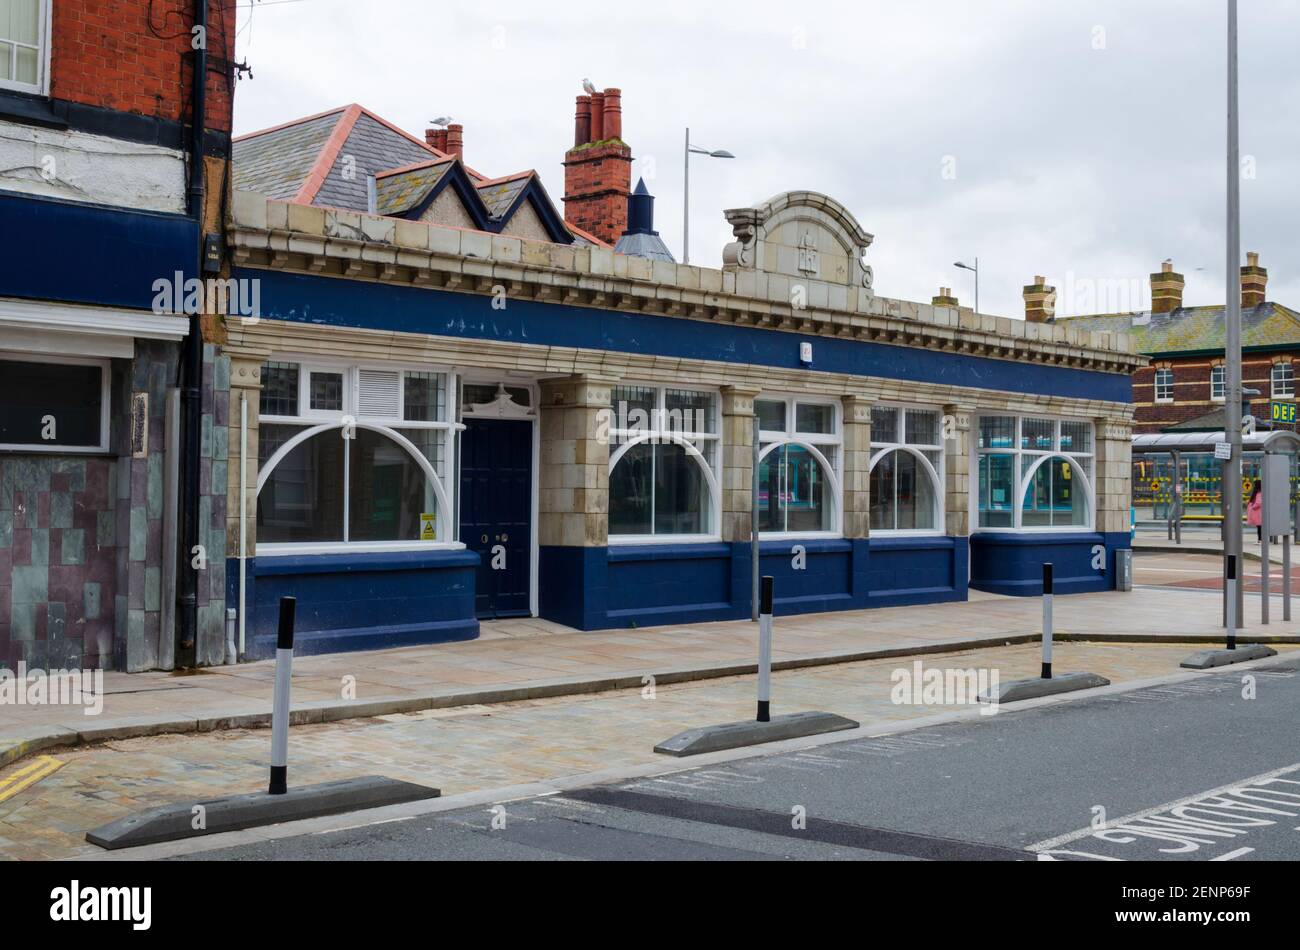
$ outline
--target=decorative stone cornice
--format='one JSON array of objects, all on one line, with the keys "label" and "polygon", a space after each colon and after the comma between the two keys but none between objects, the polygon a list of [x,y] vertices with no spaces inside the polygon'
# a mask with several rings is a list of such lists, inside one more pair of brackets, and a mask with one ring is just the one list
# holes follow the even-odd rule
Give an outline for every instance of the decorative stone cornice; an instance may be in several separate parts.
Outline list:
[{"label": "decorative stone cornice", "polygon": [[486,295],[503,290],[513,298],[756,327],[1107,372],[1129,374],[1147,361],[1133,352],[1131,335],[1082,331],[1055,324],[1037,324],[876,296],[868,288],[749,270],[719,270],[615,254],[607,248],[558,245],[474,231],[274,201],[252,192],[236,192],[228,238],[233,264]]}]

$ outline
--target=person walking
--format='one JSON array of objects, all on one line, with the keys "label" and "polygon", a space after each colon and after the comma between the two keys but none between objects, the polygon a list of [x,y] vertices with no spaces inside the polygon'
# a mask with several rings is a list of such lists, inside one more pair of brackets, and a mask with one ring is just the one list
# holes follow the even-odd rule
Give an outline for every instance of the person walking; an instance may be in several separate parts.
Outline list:
[{"label": "person walking", "polygon": [[1254,483],[1247,507],[1247,523],[1257,528],[1257,540],[1262,540],[1262,498],[1261,494],[1262,484],[1262,479],[1257,479]]}]

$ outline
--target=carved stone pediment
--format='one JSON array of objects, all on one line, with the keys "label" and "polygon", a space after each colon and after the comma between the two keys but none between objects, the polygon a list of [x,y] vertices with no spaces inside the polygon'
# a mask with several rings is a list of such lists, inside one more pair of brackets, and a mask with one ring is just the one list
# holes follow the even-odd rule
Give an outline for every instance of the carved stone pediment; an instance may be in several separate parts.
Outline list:
[{"label": "carved stone pediment", "polygon": [[813,280],[872,289],[873,271],[862,259],[873,238],[840,203],[825,195],[808,191],[793,191],[780,194],[753,208],[732,209],[725,212],[736,239],[723,249],[724,270],[750,269],[787,276],[794,280]]}]

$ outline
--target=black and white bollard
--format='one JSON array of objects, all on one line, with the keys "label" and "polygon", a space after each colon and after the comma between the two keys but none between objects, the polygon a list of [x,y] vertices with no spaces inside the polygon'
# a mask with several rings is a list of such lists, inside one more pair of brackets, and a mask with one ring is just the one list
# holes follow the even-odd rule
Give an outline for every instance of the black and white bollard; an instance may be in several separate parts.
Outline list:
[{"label": "black and white bollard", "polygon": [[770,722],[771,653],[772,645],[773,576],[762,576],[761,581],[761,593],[759,619],[759,649],[757,722]]},{"label": "black and white bollard", "polygon": [[272,747],[269,794],[280,795],[287,793],[287,750],[296,598],[283,596],[280,601],[279,625],[277,638],[276,669],[273,704]]},{"label": "black and white bollard", "polygon": [[1238,624],[1236,613],[1238,576],[1237,572],[1238,564],[1236,555],[1228,554],[1225,558],[1225,582],[1227,645],[1228,650],[1236,650],[1236,635]]},{"label": "black and white bollard", "polygon": [[1042,660],[1041,679],[1052,679],[1052,640],[1053,618],[1053,564],[1046,561],[1043,565],[1043,610],[1042,633]]}]

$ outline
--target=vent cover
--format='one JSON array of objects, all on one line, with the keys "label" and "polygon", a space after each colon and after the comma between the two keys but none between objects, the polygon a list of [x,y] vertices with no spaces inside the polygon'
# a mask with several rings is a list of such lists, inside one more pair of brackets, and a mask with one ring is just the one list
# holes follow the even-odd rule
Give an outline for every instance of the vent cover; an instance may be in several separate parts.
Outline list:
[{"label": "vent cover", "polygon": [[358,415],[362,417],[395,419],[400,417],[400,372],[361,369],[359,373],[358,400]]}]

